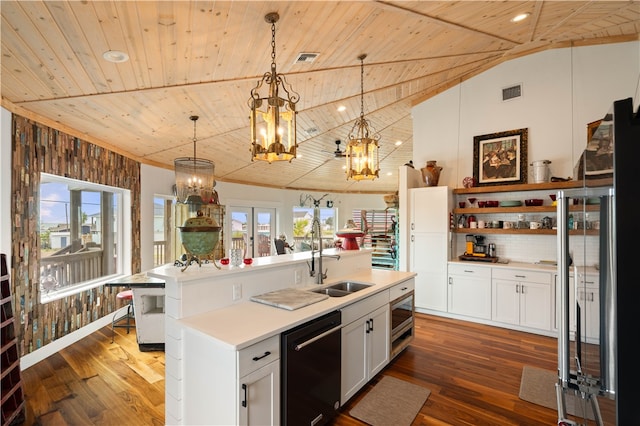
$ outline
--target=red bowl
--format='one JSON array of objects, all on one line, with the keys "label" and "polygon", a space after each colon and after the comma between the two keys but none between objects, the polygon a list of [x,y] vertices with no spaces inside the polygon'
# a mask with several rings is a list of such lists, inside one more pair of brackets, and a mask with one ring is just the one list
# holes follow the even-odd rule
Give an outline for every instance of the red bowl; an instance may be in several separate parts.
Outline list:
[{"label": "red bowl", "polygon": [[252,258],[244,258],[243,260],[244,264],[248,265],[252,264]]},{"label": "red bowl", "polygon": [[477,204],[478,202],[478,207],[482,208],[485,207],[487,202],[485,201],[478,201]]},{"label": "red bowl", "polygon": [[486,207],[497,207],[499,206],[499,202],[497,201],[486,201]]},{"label": "red bowl", "polygon": [[220,263],[223,265],[228,265],[230,261],[229,258],[222,258],[221,260],[220,258]]},{"label": "red bowl", "polygon": [[543,200],[541,199],[526,199],[525,201],[525,205],[528,206],[542,206],[543,202]]}]

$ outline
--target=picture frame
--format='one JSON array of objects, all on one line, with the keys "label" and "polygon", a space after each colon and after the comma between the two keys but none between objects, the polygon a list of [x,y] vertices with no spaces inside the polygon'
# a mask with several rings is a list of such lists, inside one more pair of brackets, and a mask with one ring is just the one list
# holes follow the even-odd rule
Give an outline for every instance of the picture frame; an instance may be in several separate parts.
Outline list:
[{"label": "picture frame", "polygon": [[604,177],[611,177],[613,173],[613,153],[614,149],[613,122],[606,119],[603,119],[594,121],[587,124],[587,146],[580,160],[580,163],[584,162],[585,167],[584,174],[587,178],[595,177],[599,178]]},{"label": "picture frame", "polygon": [[473,159],[473,175],[477,186],[519,184],[527,183],[528,128],[512,130],[476,136],[474,136]]}]

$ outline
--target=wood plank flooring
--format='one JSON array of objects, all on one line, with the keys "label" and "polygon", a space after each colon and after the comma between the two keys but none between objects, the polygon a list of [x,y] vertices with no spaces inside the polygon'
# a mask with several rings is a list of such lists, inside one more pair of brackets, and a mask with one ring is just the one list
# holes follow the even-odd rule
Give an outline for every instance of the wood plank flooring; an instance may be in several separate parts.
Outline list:
[{"label": "wood plank flooring", "polygon": [[[556,411],[520,400],[518,396],[522,367],[526,365],[556,370],[556,339],[494,327],[420,314],[416,314],[416,336],[411,346],[397,357],[372,383],[386,374],[428,387],[432,393],[412,425],[551,425],[557,422]],[[26,370],[22,374],[27,404],[25,425],[164,425],[164,352],[139,352],[134,332],[127,335],[125,329],[117,329],[115,343],[111,343],[111,328],[106,327]],[[333,422],[334,426],[365,425],[347,413],[374,384],[369,384],[348,403]]]}]

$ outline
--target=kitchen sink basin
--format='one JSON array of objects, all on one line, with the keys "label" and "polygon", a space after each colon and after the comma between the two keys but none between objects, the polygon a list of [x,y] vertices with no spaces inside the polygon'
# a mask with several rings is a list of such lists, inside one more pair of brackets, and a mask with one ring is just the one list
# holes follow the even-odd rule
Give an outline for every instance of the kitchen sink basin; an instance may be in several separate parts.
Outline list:
[{"label": "kitchen sink basin", "polygon": [[340,282],[328,286],[327,288],[339,290],[344,291],[351,293],[356,292],[371,286],[370,284],[366,284],[355,282],[348,281],[344,281]]},{"label": "kitchen sink basin", "polygon": [[340,290],[339,289],[327,288],[324,288],[320,289],[312,290],[313,292],[318,293],[329,295],[331,297],[342,297],[351,294],[352,292]]},{"label": "kitchen sink basin", "polygon": [[371,286],[370,284],[356,283],[358,282],[343,281],[345,282],[339,282],[319,289],[311,290],[314,292],[328,295],[331,297],[342,297],[356,292]]}]

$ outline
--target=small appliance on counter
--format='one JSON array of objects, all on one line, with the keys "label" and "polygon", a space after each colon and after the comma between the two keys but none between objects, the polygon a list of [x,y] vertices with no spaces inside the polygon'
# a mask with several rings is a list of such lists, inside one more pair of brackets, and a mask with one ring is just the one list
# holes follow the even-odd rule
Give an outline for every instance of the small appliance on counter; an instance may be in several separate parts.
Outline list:
[{"label": "small appliance on counter", "polygon": [[459,256],[460,260],[484,261],[487,262],[495,262],[499,259],[496,256],[496,248],[494,243],[485,244],[485,235],[466,234],[466,240],[465,253]]}]

